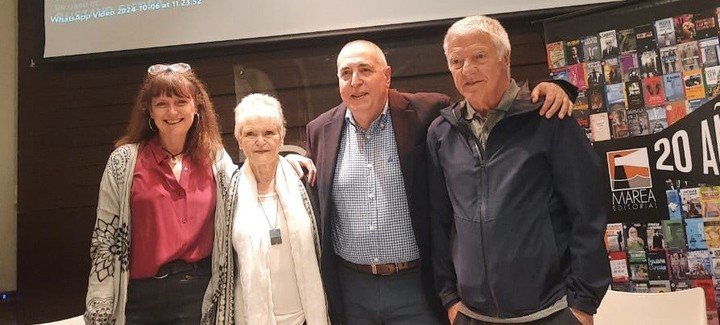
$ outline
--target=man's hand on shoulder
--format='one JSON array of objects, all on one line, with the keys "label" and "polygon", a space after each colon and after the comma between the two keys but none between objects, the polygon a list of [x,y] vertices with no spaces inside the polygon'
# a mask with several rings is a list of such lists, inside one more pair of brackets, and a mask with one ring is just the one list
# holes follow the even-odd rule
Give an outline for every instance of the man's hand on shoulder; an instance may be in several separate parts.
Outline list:
[{"label": "man's hand on shoulder", "polygon": [[284,158],[286,158],[300,178],[304,177],[305,175],[303,168],[307,170],[307,180],[309,185],[313,186],[315,185],[316,177],[316,168],[312,160],[306,157],[296,154],[289,154]]},{"label": "man's hand on shoulder", "polygon": [[533,103],[537,103],[541,96],[545,98],[544,102],[539,112],[540,116],[544,115],[547,119],[557,114],[558,118],[562,119],[566,116],[572,116],[573,104],[566,93],[563,88],[551,82],[540,82],[533,90],[531,94],[531,99]]}]

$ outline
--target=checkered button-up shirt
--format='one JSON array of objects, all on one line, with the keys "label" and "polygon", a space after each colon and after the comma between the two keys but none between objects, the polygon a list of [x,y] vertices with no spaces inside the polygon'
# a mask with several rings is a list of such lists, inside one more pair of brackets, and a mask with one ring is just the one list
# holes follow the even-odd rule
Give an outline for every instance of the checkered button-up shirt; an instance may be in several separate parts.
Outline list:
[{"label": "checkered button-up shirt", "polygon": [[332,192],[337,215],[333,230],[333,241],[336,254],[342,258],[353,263],[367,265],[412,261],[419,258],[419,252],[412,229],[409,210],[391,118],[387,105],[382,114],[365,131],[355,122],[349,109],[346,114],[346,123],[342,133]]}]

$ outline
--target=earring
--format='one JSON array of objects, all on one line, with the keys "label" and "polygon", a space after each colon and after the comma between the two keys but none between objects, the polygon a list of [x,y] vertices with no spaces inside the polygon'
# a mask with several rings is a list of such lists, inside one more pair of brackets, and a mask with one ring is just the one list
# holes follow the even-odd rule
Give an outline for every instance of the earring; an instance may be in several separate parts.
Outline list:
[{"label": "earring", "polygon": [[157,132],[157,129],[153,128],[153,120],[152,118],[148,118],[148,125],[151,131],[156,132]]},{"label": "earring", "polygon": [[197,126],[195,127],[199,128],[201,116],[200,115],[197,111],[195,114],[195,121],[197,122]]}]

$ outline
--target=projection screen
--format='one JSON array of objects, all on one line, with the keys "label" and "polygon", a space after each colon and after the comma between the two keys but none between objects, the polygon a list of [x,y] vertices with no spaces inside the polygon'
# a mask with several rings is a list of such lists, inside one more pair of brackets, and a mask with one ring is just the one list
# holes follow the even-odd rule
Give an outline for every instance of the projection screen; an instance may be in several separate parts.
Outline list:
[{"label": "projection screen", "polygon": [[146,1],[117,0],[45,0],[45,42],[44,57],[55,57],[222,41],[291,35],[446,19],[478,14],[492,14],[616,1],[612,0],[591,1],[587,0],[455,0],[444,1],[432,0],[365,0],[361,1],[325,0],[153,0]]}]

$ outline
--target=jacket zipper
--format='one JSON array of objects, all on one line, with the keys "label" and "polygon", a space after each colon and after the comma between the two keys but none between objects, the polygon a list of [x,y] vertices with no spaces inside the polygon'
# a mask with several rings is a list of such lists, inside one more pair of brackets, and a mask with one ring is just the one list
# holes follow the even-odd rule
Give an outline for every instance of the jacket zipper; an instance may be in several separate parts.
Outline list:
[{"label": "jacket zipper", "polygon": [[[480,168],[479,192],[480,198],[480,222],[481,240],[483,255],[487,261],[486,241],[484,227],[485,206],[486,206],[484,191],[485,169],[484,150],[480,151],[480,142],[469,129],[468,125],[460,120],[453,109],[453,114],[456,119],[458,127],[465,136],[472,144],[471,150],[475,151],[475,155],[478,160]],[[496,295],[490,281],[488,281],[488,287],[494,304],[496,309],[496,313],[495,317],[500,317],[500,310]],[[490,275],[489,275],[486,262],[484,262],[483,267],[486,275],[489,279]]]}]

